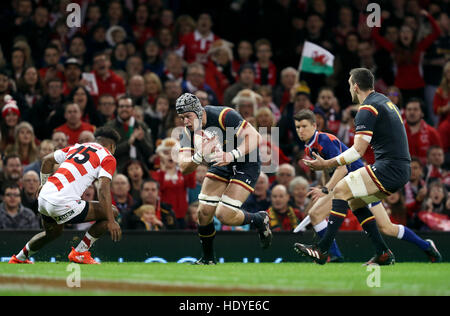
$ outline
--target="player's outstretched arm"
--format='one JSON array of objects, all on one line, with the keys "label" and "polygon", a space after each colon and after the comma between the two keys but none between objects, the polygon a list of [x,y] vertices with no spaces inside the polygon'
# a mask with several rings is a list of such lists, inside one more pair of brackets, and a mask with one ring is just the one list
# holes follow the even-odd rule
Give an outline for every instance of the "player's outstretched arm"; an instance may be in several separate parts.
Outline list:
[{"label": "player's outstretched arm", "polygon": [[99,188],[98,192],[101,209],[104,213],[104,218],[106,218],[108,223],[107,226],[109,231],[111,235],[112,240],[116,242],[120,240],[122,233],[119,224],[115,221],[114,216],[112,209],[112,201],[110,187],[111,183],[111,179],[104,177],[99,177]]},{"label": "player's outstretched arm", "polygon": [[370,139],[368,139],[363,135],[356,135],[353,146],[348,149],[338,156],[331,159],[325,160],[315,153],[313,153],[315,160],[303,160],[307,166],[314,170],[321,170],[328,169],[350,164],[359,159],[364,155],[370,143]]},{"label": "player's outstretched arm", "polygon": [[[179,158],[180,158],[179,162],[180,170],[184,176],[190,174],[196,170],[199,164],[200,165],[202,161],[202,159],[202,157],[193,158],[190,151],[181,151],[179,154]],[[200,162],[195,159],[199,159],[200,158]]]}]

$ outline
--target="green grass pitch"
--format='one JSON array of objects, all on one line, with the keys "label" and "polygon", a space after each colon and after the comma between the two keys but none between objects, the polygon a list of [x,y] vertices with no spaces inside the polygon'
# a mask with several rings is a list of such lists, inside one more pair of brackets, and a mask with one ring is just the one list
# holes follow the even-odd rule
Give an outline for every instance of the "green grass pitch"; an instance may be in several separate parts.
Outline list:
[{"label": "green grass pitch", "polygon": [[[175,263],[103,263],[97,266],[70,265],[66,262],[54,263],[38,263],[31,265],[10,265],[6,263],[0,263],[0,295],[173,295],[212,295],[216,296],[225,295],[357,295],[450,295],[450,264],[408,263],[399,263],[393,266],[380,267],[379,271],[371,270],[359,263],[328,264],[323,267],[312,263],[258,263],[226,263],[213,266],[197,266]],[[67,279],[75,284],[78,279],[80,287],[67,287]]]}]

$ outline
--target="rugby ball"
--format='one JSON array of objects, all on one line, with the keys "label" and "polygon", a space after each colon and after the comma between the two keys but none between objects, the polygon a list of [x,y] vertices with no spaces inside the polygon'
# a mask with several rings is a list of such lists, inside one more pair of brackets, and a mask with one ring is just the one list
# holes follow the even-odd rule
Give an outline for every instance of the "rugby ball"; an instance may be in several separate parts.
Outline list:
[{"label": "rugby ball", "polygon": [[[210,163],[215,153],[222,151],[222,147],[216,135],[206,130],[202,130],[194,133],[194,143],[195,151],[202,154],[203,158],[206,162]],[[216,138],[211,145],[207,146],[207,143]]]}]

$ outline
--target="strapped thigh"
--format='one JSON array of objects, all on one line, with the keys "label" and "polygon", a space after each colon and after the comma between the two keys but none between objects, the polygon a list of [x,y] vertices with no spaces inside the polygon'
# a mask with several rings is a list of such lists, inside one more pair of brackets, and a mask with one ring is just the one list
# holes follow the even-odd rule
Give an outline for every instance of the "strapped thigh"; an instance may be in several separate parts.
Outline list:
[{"label": "strapped thigh", "polygon": [[236,211],[240,211],[242,206],[243,202],[231,198],[225,195],[222,195],[221,201],[218,203],[221,204],[221,205]]},{"label": "strapped thigh", "polygon": [[200,203],[210,206],[216,207],[219,203],[221,199],[220,197],[216,196],[209,196],[205,194],[201,193],[200,193],[198,197]]}]

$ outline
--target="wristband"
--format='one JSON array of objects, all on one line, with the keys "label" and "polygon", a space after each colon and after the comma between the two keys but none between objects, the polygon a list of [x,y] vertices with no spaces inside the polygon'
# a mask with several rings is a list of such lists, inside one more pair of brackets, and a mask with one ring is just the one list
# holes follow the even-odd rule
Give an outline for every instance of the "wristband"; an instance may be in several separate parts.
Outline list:
[{"label": "wristband", "polygon": [[47,181],[51,174],[43,174],[41,171],[40,174],[41,185],[44,185]]},{"label": "wristband", "polygon": [[352,147],[336,157],[337,162],[339,165],[340,166],[350,164],[355,161],[361,158],[360,154],[358,153],[356,149],[352,146]]},{"label": "wristband", "polygon": [[232,156],[233,154],[234,161],[237,161],[241,156],[242,158],[242,154],[240,150],[239,149],[235,149],[231,151]]},{"label": "wristband", "polygon": [[192,157],[192,162],[193,162],[198,165],[200,165],[201,164],[203,159],[201,154],[198,152],[196,152]]}]

